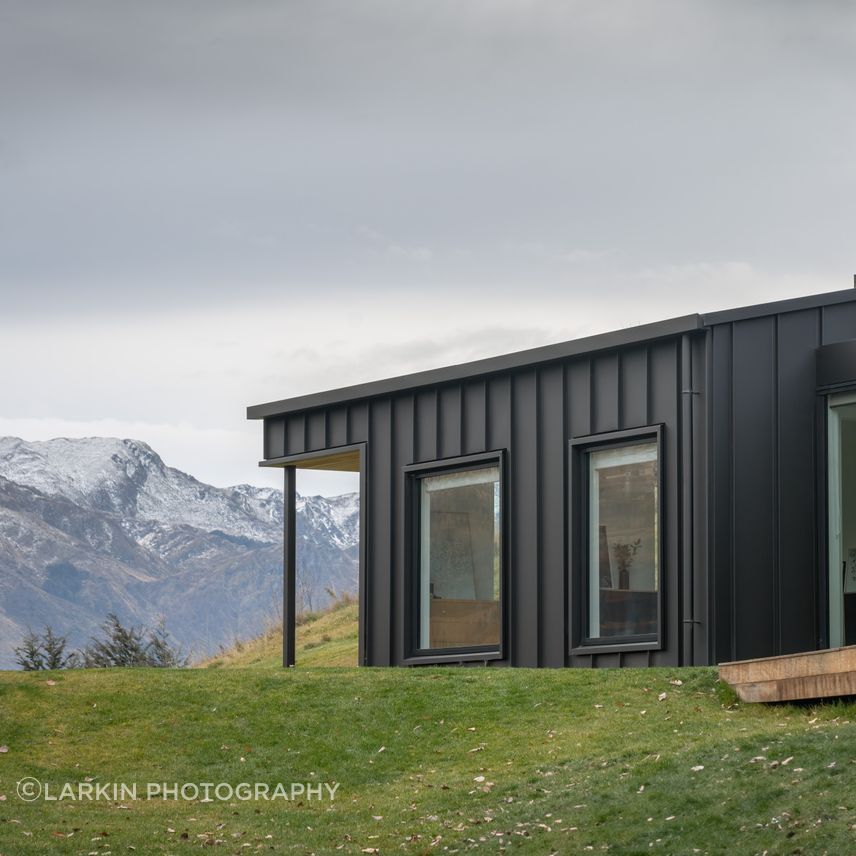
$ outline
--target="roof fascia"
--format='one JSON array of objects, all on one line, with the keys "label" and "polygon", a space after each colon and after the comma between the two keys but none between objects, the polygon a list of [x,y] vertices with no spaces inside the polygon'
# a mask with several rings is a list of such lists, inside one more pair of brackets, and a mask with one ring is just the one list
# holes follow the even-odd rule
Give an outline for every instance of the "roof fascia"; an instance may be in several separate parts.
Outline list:
[{"label": "roof fascia", "polygon": [[394,394],[402,391],[494,374],[580,355],[670,337],[697,330],[703,326],[701,316],[693,314],[666,320],[484,359],[415,373],[247,407],[247,419],[258,419],[346,403],[357,400]]}]

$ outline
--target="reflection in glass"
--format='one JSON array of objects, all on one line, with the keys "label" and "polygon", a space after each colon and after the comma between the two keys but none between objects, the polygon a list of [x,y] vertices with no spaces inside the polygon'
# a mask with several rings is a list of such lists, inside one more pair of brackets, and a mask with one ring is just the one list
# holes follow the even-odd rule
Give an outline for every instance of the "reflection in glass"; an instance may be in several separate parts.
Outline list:
[{"label": "reflection in glass", "polygon": [[493,466],[420,478],[420,522],[419,647],[425,649],[498,646],[500,641],[500,494],[499,467]]},{"label": "reflection in glass", "polygon": [[589,473],[588,545],[589,565],[589,638],[599,638],[654,635],[658,631],[659,543],[658,453],[656,441],[588,451]]}]

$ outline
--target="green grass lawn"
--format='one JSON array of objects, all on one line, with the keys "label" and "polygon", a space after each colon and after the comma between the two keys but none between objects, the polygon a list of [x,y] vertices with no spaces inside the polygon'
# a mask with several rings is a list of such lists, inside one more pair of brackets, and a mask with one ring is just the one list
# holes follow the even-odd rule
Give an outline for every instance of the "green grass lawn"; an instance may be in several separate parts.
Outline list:
[{"label": "green grass lawn", "polygon": [[[771,853],[856,853],[856,705],[788,706],[733,706],[711,670],[540,671],[491,668],[371,669],[298,667],[288,671],[272,668],[274,653],[253,667],[82,671],[0,675],[0,775],[0,853],[190,853],[211,844],[223,852],[438,854],[460,852]],[[65,783],[178,783],[339,783],[335,800],[193,802],[152,800],[22,802],[15,783],[28,775],[47,783],[56,795]]]}]

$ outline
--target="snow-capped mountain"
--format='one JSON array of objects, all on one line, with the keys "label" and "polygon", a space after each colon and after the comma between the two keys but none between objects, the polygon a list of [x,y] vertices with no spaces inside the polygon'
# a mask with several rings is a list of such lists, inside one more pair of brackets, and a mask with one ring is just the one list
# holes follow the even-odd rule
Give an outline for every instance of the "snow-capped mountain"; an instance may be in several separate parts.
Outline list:
[{"label": "snow-capped mountain", "polygon": [[[39,443],[0,437],[0,668],[12,665],[12,650],[28,627],[39,628],[48,623],[76,645],[84,644],[111,610],[127,621],[152,623],[162,615],[170,632],[198,656],[258,631],[281,610],[282,492],[248,485],[217,489],[165,464],[154,450],[141,441],[106,438],[58,439]],[[329,598],[326,590],[356,591],[359,523],[358,494],[335,497],[299,497],[297,512],[298,556],[298,588],[305,605],[317,609]]]},{"label": "snow-capped mountain", "polygon": [[243,485],[222,489],[209,486],[178,470],[167,466],[147,444],[138,441],[109,438],[61,439],[30,443],[6,436],[0,440],[0,474],[14,482],[34,488],[47,495],[59,495],[91,510],[117,514],[125,518],[148,520],[171,526],[183,524],[210,531],[217,530],[249,538],[269,538],[272,528],[282,524],[282,495],[280,491]]}]

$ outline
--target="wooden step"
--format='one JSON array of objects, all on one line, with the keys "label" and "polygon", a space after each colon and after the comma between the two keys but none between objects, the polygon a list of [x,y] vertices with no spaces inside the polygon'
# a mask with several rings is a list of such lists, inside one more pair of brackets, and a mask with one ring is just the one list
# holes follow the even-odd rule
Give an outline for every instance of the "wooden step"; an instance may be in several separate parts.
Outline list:
[{"label": "wooden step", "polygon": [[840,648],[725,663],[719,665],[720,678],[733,687],[742,701],[751,702],[770,702],[826,698],[856,695],[856,645]]}]

